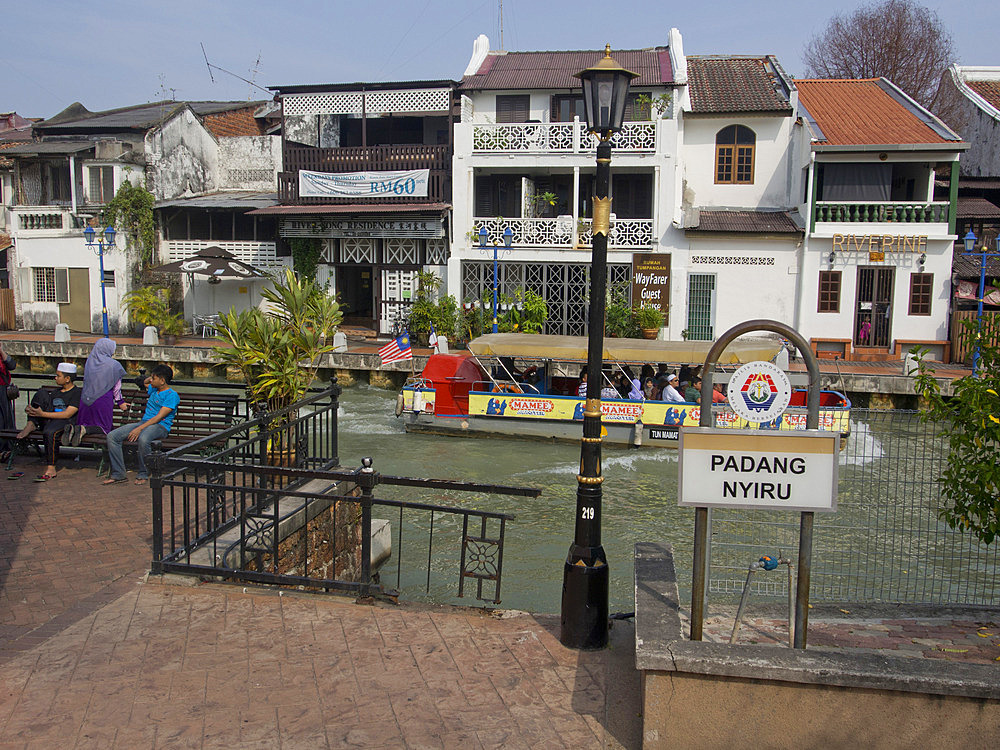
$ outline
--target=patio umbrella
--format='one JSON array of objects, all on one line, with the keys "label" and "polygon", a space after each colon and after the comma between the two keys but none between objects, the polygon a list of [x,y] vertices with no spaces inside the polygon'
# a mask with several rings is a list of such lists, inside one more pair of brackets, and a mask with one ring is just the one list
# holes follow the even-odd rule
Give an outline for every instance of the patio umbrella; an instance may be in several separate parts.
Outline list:
[{"label": "patio umbrella", "polygon": [[[189,273],[193,289],[195,275],[209,276],[210,283],[216,283],[223,278],[235,278],[244,279],[265,278],[269,275],[251,265],[237,260],[233,254],[218,246],[210,246],[202,249],[188,258],[159,266],[150,270],[155,272],[170,273]],[[192,295],[192,315],[196,315],[196,297]]]}]

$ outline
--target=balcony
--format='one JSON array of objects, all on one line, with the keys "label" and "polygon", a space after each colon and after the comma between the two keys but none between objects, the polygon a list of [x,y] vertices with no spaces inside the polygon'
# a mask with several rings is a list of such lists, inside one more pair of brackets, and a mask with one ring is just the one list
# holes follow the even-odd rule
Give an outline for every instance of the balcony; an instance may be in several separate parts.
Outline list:
[{"label": "balcony", "polygon": [[[549,123],[506,123],[472,124],[473,153],[592,153],[596,150],[597,140],[586,132],[586,124],[576,121]],[[626,122],[622,130],[611,139],[612,148],[619,152],[650,153],[655,152],[657,147],[657,133],[656,122]]]},{"label": "balcony", "polygon": [[446,145],[398,144],[362,147],[325,148],[286,146],[284,150],[284,171],[278,174],[278,190],[280,203],[298,205],[313,204],[356,203],[365,198],[298,197],[298,170],[304,170],[329,173],[368,172],[426,169],[430,171],[427,197],[380,197],[371,200],[378,203],[411,203],[451,201],[450,177],[452,149]]},{"label": "balcony", "polygon": [[[490,237],[500,238],[507,227],[513,231],[512,248],[562,248],[567,249],[589,247],[592,239],[592,219],[579,219],[574,227],[573,219],[547,218],[474,218],[470,238],[471,245],[476,246],[479,230],[485,226]],[[610,249],[628,249],[649,250],[653,244],[653,219],[615,219],[612,223],[608,244]]]},{"label": "balcony", "polygon": [[29,235],[48,236],[54,236],[70,232],[81,232],[85,226],[85,218],[74,215],[69,209],[59,206],[16,206],[11,209],[11,229],[14,234],[21,236]]},{"label": "balcony", "polygon": [[816,202],[813,211],[813,222],[857,223],[928,224],[949,224],[950,202],[864,202],[842,201],[839,202]]}]

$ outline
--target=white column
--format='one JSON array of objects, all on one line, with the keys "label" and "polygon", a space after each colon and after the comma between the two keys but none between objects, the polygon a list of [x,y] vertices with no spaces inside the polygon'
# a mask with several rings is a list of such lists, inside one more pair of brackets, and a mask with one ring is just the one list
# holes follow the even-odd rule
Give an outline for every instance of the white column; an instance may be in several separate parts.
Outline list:
[{"label": "white column", "polygon": [[71,210],[74,215],[77,211],[77,198],[75,176],[75,157],[72,155],[69,156],[70,180],[71,196]]}]

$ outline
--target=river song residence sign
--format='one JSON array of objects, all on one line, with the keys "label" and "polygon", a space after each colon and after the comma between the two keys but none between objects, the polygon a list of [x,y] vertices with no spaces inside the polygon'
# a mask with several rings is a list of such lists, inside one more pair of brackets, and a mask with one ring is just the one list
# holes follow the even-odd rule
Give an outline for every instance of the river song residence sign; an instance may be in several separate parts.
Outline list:
[{"label": "river song residence sign", "polygon": [[683,427],[680,431],[679,454],[679,506],[695,507],[757,508],[775,510],[829,512],[836,511],[839,434],[817,430],[797,431],[793,434],[758,430],[737,430],[702,427]]}]

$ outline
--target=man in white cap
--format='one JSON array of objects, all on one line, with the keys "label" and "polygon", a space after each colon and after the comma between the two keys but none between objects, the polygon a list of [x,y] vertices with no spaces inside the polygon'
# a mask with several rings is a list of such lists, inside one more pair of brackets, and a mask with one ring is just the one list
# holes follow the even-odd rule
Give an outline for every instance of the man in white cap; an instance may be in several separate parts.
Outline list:
[{"label": "man in white cap", "polygon": [[45,472],[35,478],[35,482],[44,482],[54,478],[57,474],[55,466],[62,431],[73,422],[79,408],[81,391],[74,383],[77,368],[75,364],[63,362],[57,366],[55,377],[56,388],[41,388],[36,391],[25,411],[29,418],[24,429],[18,434],[18,438],[23,438],[36,429],[42,431],[47,464]]},{"label": "man in white cap", "polygon": [[676,374],[670,373],[667,377],[666,382],[661,394],[661,399],[666,402],[684,403],[684,398],[677,389],[678,383],[678,378]]}]

